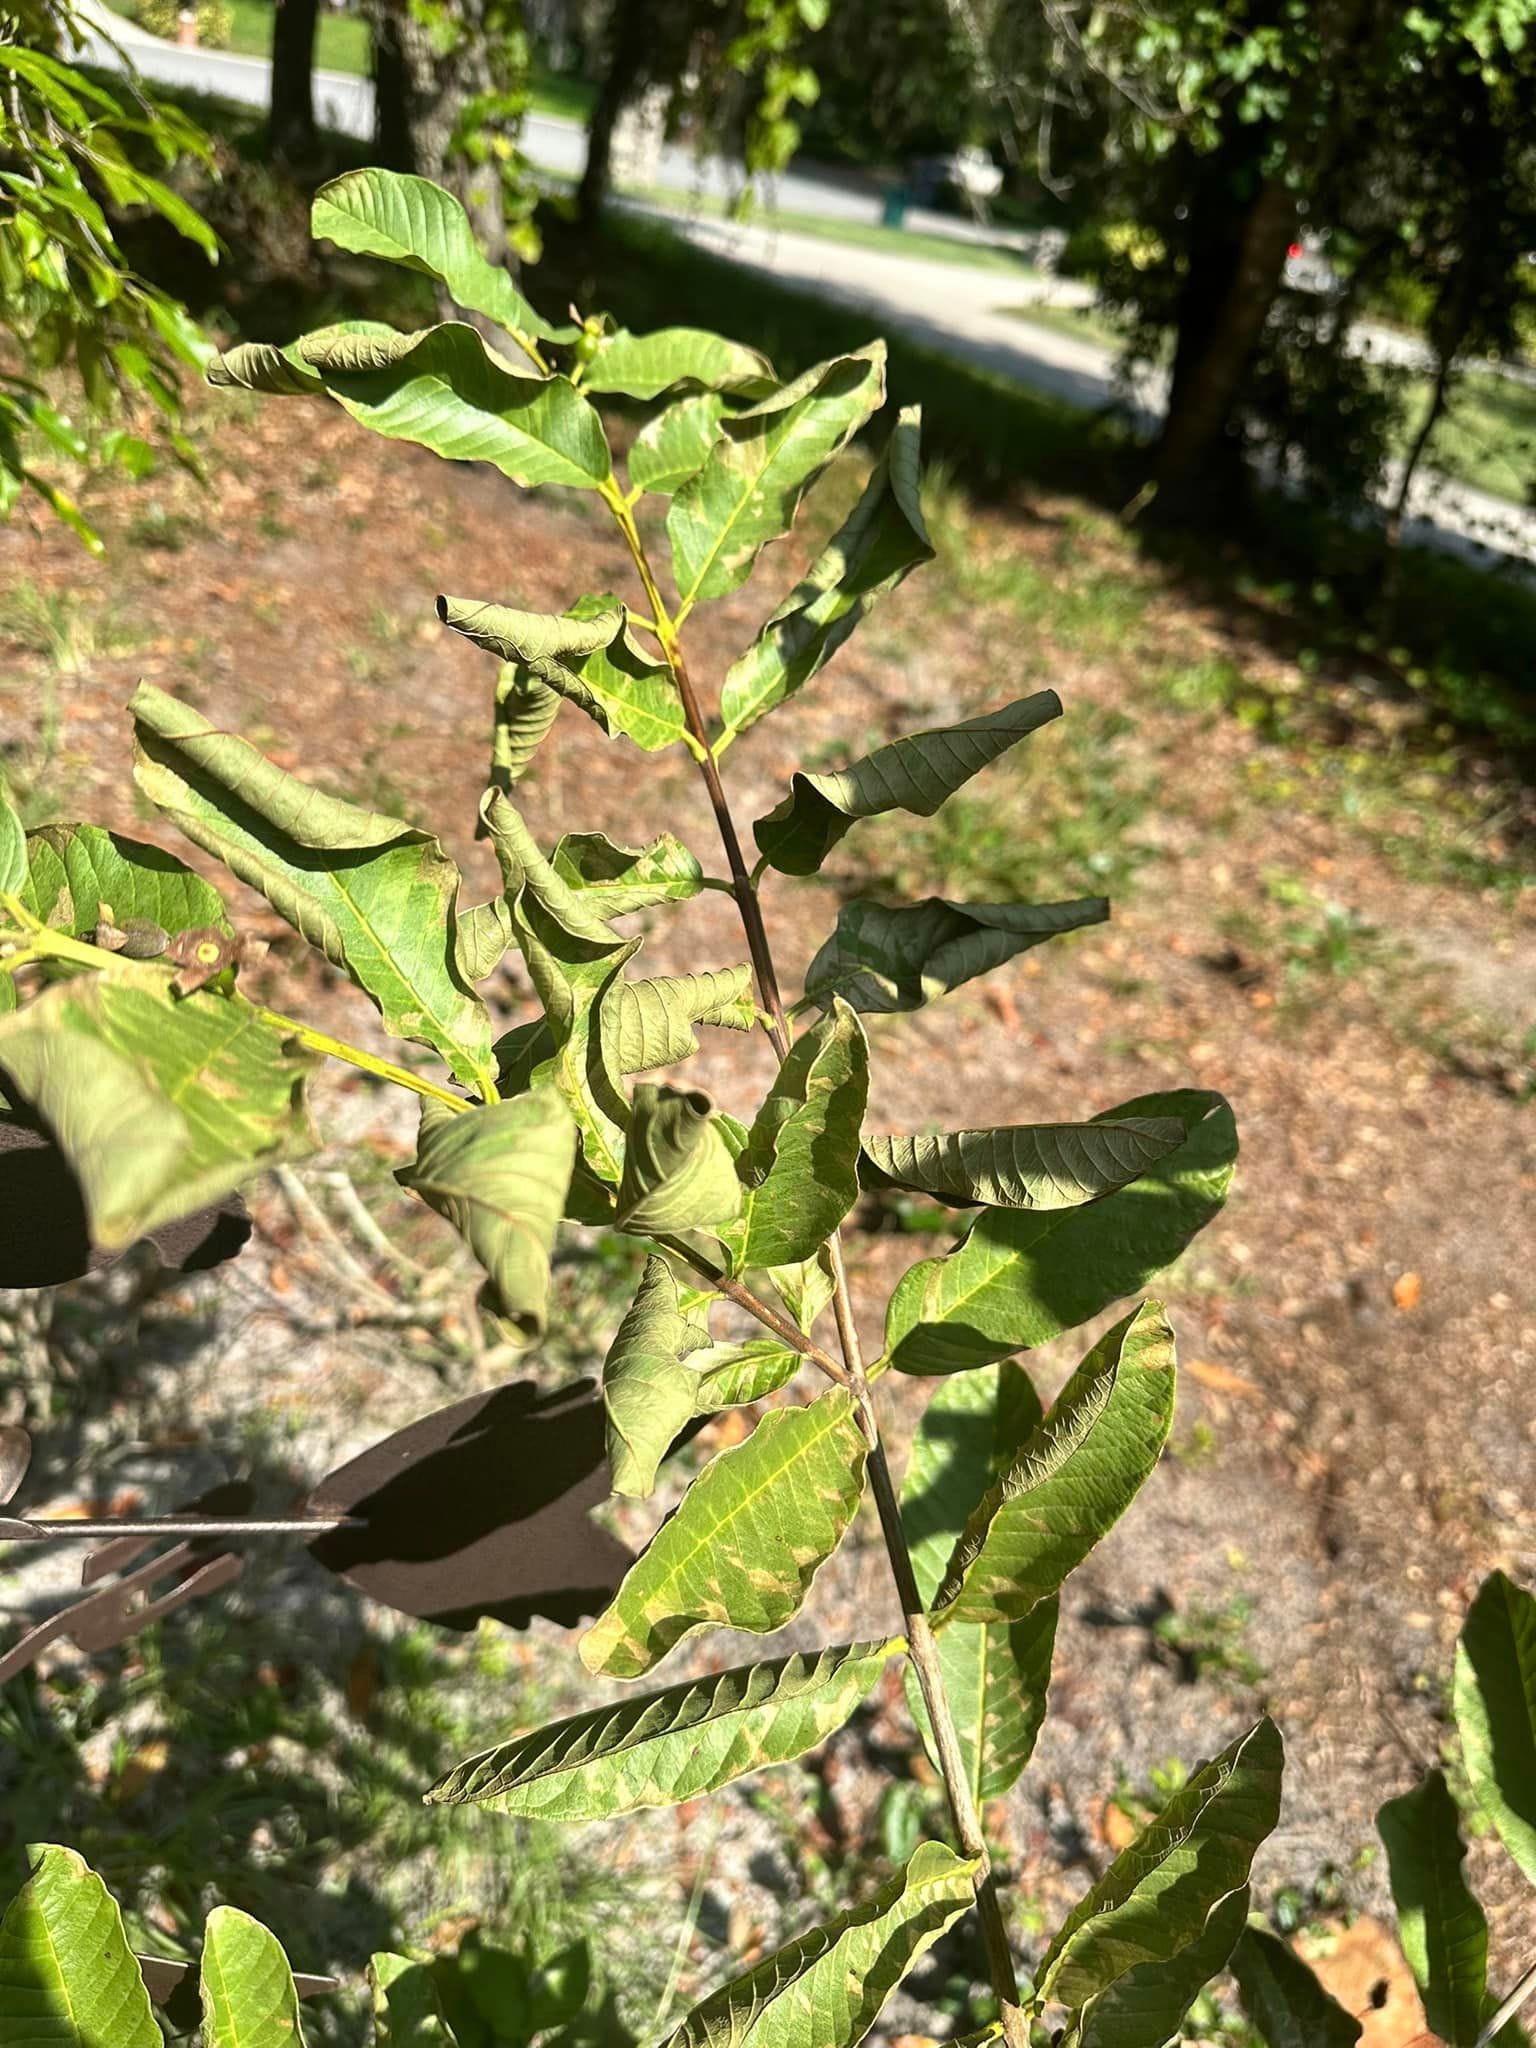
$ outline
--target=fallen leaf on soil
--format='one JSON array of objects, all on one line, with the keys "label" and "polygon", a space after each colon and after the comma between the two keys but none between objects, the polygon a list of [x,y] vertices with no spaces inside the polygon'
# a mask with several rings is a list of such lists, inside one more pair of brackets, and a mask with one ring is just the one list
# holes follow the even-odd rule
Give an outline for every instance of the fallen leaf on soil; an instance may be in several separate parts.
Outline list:
[{"label": "fallen leaf on soil", "polygon": [[1253,1382],[1216,1362],[1199,1359],[1190,1359],[1183,1362],[1183,1370],[1200,1384],[1212,1391],[1247,1398],[1260,1398],[1260,1390]]},{"label": "fallen leaf on soil", "polygon": [[115,1797],[121,1801],[131,1800],[165,1769],[169,1758],[169,1745],[163,1741],[156,1741],[143,1746],[131,1756],[117,1776],[113,1789]]},{"label": "fallen leaf on soil", "polygon": [[1419,2048],[1434,2041],[1423,2032],[1423,2016],[1413,1978],[1391,1933],[1377,1920],[1364,1915],[1350,1927],[1339,1932],[1324,1952],[1306,1957],[1327,1990],[1349,2012],[1359,2020],[1363,2029],[1359,2048]]},{"label": "fallen leaf on soil", "polygon": [[1417,1309],[1422,1295],[1423,1284],[1421,1275],[1415,1271],[1406,1271],[1394,1282],[1391,1291],[1394,1304],[1400,1311],[1411,1312]]}]

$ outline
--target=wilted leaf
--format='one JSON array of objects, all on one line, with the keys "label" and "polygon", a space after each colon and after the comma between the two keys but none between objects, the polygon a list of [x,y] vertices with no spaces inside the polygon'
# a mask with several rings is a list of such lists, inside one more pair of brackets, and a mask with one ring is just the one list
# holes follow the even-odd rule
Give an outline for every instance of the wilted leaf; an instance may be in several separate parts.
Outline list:
[{"label": "wilted leaf", "polygon": [[204,2048],[304,2048],[297,1993],[289,1964],[275,1936],[258,1922],[234,1908],[217,1906],[207,1920],[201,1964]]},{"label": "wilted leaf", "polygon": [[635,1091],[616,1216],[618,1227],[640,1234],[657,1235],[726,1225],[740,1212],[742,1197],[731,1154],[721,1134],[711,1098],[700,1090],[676,1090],[665,1084],[641,1083]]},{"label": "wilted leaf", "polygon": [[532,674],[512,663],[503,663],[495,688],[491,756],[490,785],[506,793],[527,774],[539,746],[552,728],[562,701],[561,695]]},{"label": "wilted leaf", "polygon": [[636,1678],[654,1666],[677,1642],[701,1627],[718,1625],[764,1635],[782,1626],[796,1614],[817,1569],[836,1548],[858,1505],[868,1447],[855,1419],[851,1395],[835,1387],[807,1406],[776,1410],[764,1417],[746,1441],[714,1457],[629,1572],[609,1609],[584,1636],[580,1652],[589,1671],[619,1678]]},{"label": "wilted leaf", "polygon": [[636,1297],[620,1323],[604,1362],[603,1383],[610,1471],[615,1493],[643,1498],[653,1490],[657,1468],[670,1445],[695,1412],[699,1376],[684,1358],[708,1345],[707,1332],[680,1314],[676,1282],[665,1259],[654,1255],[648,1258]]},{"label": "wilted leaf", "polygon": [[731,968],[681,976],[616,982],[605,1001],[603,1025],[609,1052],[624,1075],[640,1073],[690,1057],[699,1049],[694,1027],[700,1024],[741,1031],[751,1030],[757,1018],[750,966],[744,963]]},{"label": "wilted leaf", "polygon": [[671,495],[703,466],[718,432],[718,424],[726,409],[722,397],[708,392],[678,401],[646,423],[629,448],[627,459],[629,478],[635,488],[648,493]]},{"label": "wilted leaf", "polygon": [[127,1942],[119,1909],[102,1882],[71,1849],[44,1845],[26,1850],[31,1875],[6,1910],[0,1929],[0,2039],[47,2048],[163,2048],[163,2039],[139,1970]]},{"label": "wilted leaf", "polygon": [[710,1675],[640,1699],[625,1698],[514,1739],[455,1768],[426,1795],[434,1803],[474,1803],[519,1816],[571,1821],[606,1818],[640,1808],[675,1804],[710,1792],[740,1776],[800,1756],[840,1728],[873,1687],[893,1649],[890,1643],[858,1643]]},{"label": "wilted leaf", "polygon": [[638,335],[622,329],[605,338],[583,376],[588,390],[650,400],[678,384],[692,383],[713,391],[758,387],[773,380],[772,364],[758,351],[705,330],[673,326]]},{"label": "wilted leaf", "polygon": [[556,845],[550,860],[555,872],[604,919],[664,903],[687,900],[699,894],[703,884],[702,868],[695,855],[674,836],[664,832],[643,849],[617,845],[600,832],[565,834]]},{"label": "wilted leaf", "polygon": [[1285,1942],[1266,1931],[1251,1926],[1242,1932],[1229,1960],[1245,2013],[1258,2029],[1267,2048],[1350,2048],[1362,2038],[1361,2024],[1325,1990],[1315,1973]]},{"label": "wilted leaf", "polygon": [[1454,1706],[1466,1771],[1480,1806],[1492,1820],[1506,1849],[1529,1881],[1536,1885],[1536,1595],[1514,1584],[1505,1574],[1496,1571],[1485,1580],[1465,1620],[1456,1655]]},{"label": "wilted leaf", "polygon": [[546,1325],[551,1247],[563,1211],[575,1158],[577,1133],[574,1118],[553,1087],[541,1087],[525,1095],[456,1112],[430,1100],[422,1101],[416,1160],[395,1176],[453,1225],[492,1282],[496,1307],[529,1340],[541,1336]]},{"label": "wilted leaf", "polygon": [[680,604],[684,612],[698,601],[725,595],[745,581],[761,548],[788,530],[803,490],[880,405],[884,394],[885,346],[881,342],[818,366],[749,409],[721,419],[720,432],[702,468],[683,484],[671,504],[667,525]]},{"label": "wilted leaf", "polygon": [[326,794],[276,766],[250,744],[150,685],[141,684],[131,700],[136,740],[135,779],[148,798],[193,842],[219,858],[373,999],[392,1034],[432,1045],[466,1084],[479,1087],[490,1068],[489,1014],[460,969],[453,926],[461,875],[435,838],[416,828]]},{"label": "wilted leaf", "polygon": [[954,1252],[913,1266],[900,1281],[888,1307],[886,1337],[889,1359],[901,1370],[926,1375],[964,1370],[1049,1341],[1137,1289],[1173,1261],[1222,1206],[1231,1180],[1238,1145],[1231,1110],[1218,1094],[1191,1090],[1141,1097],[1104,1113],[1104,1122],[1177,1117],[1187,1129],[1187,1141],[1129,1186],[1077,1211],[985,1210]]},{"label": "wilted leaf", "polygon": [[1080,1207],[1128,1185],[1185,1142],[1185,1125],[1176,1118],[1140,1118],[1072,1124],[1006,1127],[915,1136],[866,1134],[862,1142],[867,1180],[876,1185],[895,1185],[932,1195],[951,1204],[1054,1211]]},{"label": "wilted leaf", "polygon": [[1412,1791],[1383,1805],[1377,1813],[1377,1827],[1386,1851],[1402,1949],[1417,1982],[1429,2029],[1453,2048],[1472,2048],[1481,2031],[1487,1985],[1488,1930],[1484,1913],[1468,1887],[1462,1868],[1467,1852],[1460,1834],[1458,1810],[1441,1771],[1435,1769]]},{"label": "wilted leaf", "polygon": [[806,973],[804,1001],[826,1009],[839,994],[857,1011],[872,1014],[913,1010],[1054,936],[1105,921],[1110,913],[1106,899],[1092,898],[1051,905],[957,904],[932,897],[897,909],[858,899],[841,905],[835,931],[819,950]]},{"label": "wilted leaf", "polygon": [[919,1957],[972,1904],[974,1866],[938,1842],[923,1843],[903,1870],[870,1898],[796,1940],[707,1998],[667,2038],[664,2048],[824,2048],[858,2048],[888,1998]]},{"label": "wilted leaf", "polygon": [[808,1258],[825,1242],[856,1201],[859,1134],[868,1093],[868,1047],[858,1018],[848,1006],[835,1000],[831,1013],[805,1032],[792,1047],[753,1122],[736,1170],[746,1190],[742,1228],[731,1240],[739,1267],[777,1267]]},{"label": "wilted leaf", "polygon": [[855,822],[897,809],[929,817],[962,785],[1062,711],[1057,693],[1048,690],[959,724],[908,734],[839,770],[820,774],[795,773],[789,796],[753,825],[756,842],[766,861],[779,871],[795,875],[814,874]]},{"label": "wilted leaf", "polygon": [[811,680],[853,632],[876,599],[896,586],[910,570],[933,556],[919,502],[919,411],[903,409],[885,450],[855,508],[805,576],[773,613],[751,648],[732,666],[723,683],[720,710],[727,738],[741,732]]},{"label": "wilted leaf", "polygon": [[695,1378],[696,1412],[709,1415],[727,1407],[748,1405],[764,1399],[790,1382],[796,1375],[803,1361],[801,1353],[785,1347],[771,1337],[738,1344],[718,1344],[696,1353],[688,1361]]},{"label": "wilted leaf", "polygon": [[957,1543],[935,1603],[940,1622],[994,1622],[1019,1619],[1052,1594],[1121,1516],[1155,1467],[1171,1426],[1175,1393],[1175,1346],[1162,1306],[1149,1302],[1104,1335],[1078,1368],[1044,1419],[974,1508]]}]

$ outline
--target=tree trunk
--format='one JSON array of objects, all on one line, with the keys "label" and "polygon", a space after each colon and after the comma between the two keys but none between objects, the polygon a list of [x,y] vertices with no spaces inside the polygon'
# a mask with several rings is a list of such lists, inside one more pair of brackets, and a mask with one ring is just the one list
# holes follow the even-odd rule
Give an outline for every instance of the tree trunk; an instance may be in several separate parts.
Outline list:
[{"label": "tree trunk", "polygon": [[496,265],[506,262],[508,250],[500,164],[494,151],[484,151],[483,161],[473,162],[460,144],[459,125],[472,101],[493,95],[498,87],[494,28],[484,0],[456,0],[452,10],[456,32],[447,49],[432,23],[403,0],[379,0],[374,10],[375,152],[384,166],[430,178],[445,185],[464,205],[485,255]]},{"label": "tree trunk", "polygon": [[614,128],[621,114],[647,76],[650,47],[657,25],[647,20],[648,0],[615,0],[606,68],[589,126],[586,162],[578,194],[578,216],[583,227],[589,230],[596,226],[610,191]]},{"label": "tree trunk", "polygon": [[275,154],[292,157],[308,154],[317,140],[313,92],[314,53],[319,0],[277,0],[272,40],[269,142]]}]

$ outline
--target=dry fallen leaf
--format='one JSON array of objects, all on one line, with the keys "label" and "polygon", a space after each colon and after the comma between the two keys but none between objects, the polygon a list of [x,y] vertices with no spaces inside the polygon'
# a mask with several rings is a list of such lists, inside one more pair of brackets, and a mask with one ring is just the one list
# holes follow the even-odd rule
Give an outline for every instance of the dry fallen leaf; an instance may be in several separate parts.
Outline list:
[{"label": "dry fallen leaf", "polygon": [[1183,1362],[1183,1371],[1211,1391],[1247,1398],[1260,1398],[1260,1390],[1253,1382],[1217,1362],[1200,1359],[1191,1359]]},{"label": "dry fallen leaf", "polygon": [[1393,1284],[1391,1292],[1394,1304],[1400,1311],[1411,1312],[1417,1309],[1421,1299],[1423,1287],[1422,1277],[1418,1272],[1409,1270],[1401,1274]]}]

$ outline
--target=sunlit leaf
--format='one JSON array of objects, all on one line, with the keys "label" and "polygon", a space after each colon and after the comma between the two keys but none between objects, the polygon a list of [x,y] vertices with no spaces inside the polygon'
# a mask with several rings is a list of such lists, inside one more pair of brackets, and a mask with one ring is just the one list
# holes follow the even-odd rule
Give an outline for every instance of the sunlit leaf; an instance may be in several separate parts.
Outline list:
[{"label": "sunlit leaf", "polygon": [[26,836],[21,821],[0,787],[0,890],[13,895],[23,889],[28,875],[28,858]]},{"label": "sunlit leaf", "polygon": [[815,873],[856,821],[899,810],[930,817],[961,786],[1062,711],[1057,693],[1048,690],[961,723],[905,736],[835,772],[794,774],[790,795],[753,825],[757,846],[771,867],[796,876]]},{"label": "sunlit leaf", "polygon": [[623,605],[593,612],[579,610],[563,615],[533,614],[471,600],[442,596],[437,599],[438,616],[454,631],[576,704],[607,733],[619,732],[650,752],[680,741],[687,727],[677,690],[665,665],[651,658],[630,635]]},{"label": "sunlit leaf", "polygon": [[1053,1211],[1080,1207],[1128,1185],[1185,1142],[1185,1125],[1176,1118],[1139,1118],[1116,1121],[1009,1127],[912,1136],[866,1134],[862,1142],[865,1180],[876,1186],[894,1185],[925,1193],[952,1204]]},{"label": "sunlit leaf", "polygon": [[832,1010],[794,1043],[751,1126],[736,1169],[746,1191],[742,1228],[732,1242],[740,1267],[777,1267],[810,1257],[839,1224],[857,1199],[858,1142],[868,1091],[868,1046],[858,1018],[847,1005],[835,1001]]},{"label": "sunlit leaf", "polygon": [[716,437],[725,406],[723,399],[710,391],[675,402],[644,425],[632,443],[627,456],[628,477],[635,488],[648,493],[671,495],[704,465]]},{"label": "sunlit leaf", "polygon": [[915,904],[893,908],[859,899],[841,905],[835,931],[816,954],[805,975],[805,1002],[826,1008],[837,995],[865,1015],[913,1010],[1057,935],[1105,921],[1110,913],[1106,899],[1091,898],[1046,905],[952,903],[930,897]]},{"label": "sunlit leaf", "polygon": [[121,928],[141,919],[171,935],[208,926],[231,931],[227,910],[218,891],[161,848],[85,824],[53,824],[27,836],[27,870],[19,892],[24,903],[49,926],[89,939],[102,921]]},{"label": "sunlit leaf", "polygon": [[71,1849],[44,1845],[26,1850],[30,1875],[0,1921],[0,2037],[22,2048],[164,2048],[141,1972],[129,1948],[118,1907],[102,1882]]},{"label": "sunlit leaf", "polygon": [[681,976],[625,981],[616,984],[605,1007],[604,1023],[612,1053],[624,1075],[640,1073],[690,1057],[699,1048],[694,1027],[701,1024],[740,1031],[750,1030],[757,1019],[750,966],[744,963],[731,968]]},{"label": "sunlit leaf", "polygon": [[1386,1850],[1401,1945],[1418,1986],[1428,2028],[1452,2048],[1472,2048],[1481,2031],[1487,1990],[1488,1928],[1483,1912],[1462,1873],[1467,1851],[1461,1838],[1458,1811],[1442,1772],[1434,1770],[1410,1792],[1384,1804],[1377,1813],[1377,1827]]},{"label": "sunlit leaf", "polygon": [[651,1493],[659,1464],[675,1438],[695,1412],[699,1375],[684,1359],[708,1345],[707,1331],[680,1313],[677,1285],[665,1258],[649,1257],[636,1296],[620,1323],[606,1356],[602,1380],[610,1473],[615,1493],[642,1498]]},{"label": "sunlit leaf", "polygon": [[1173,1261],[1225,1202],[1238,1148],[1231,1110],[1218,1094],[1192,1090],[1139,1098],[1106,1112],[1103,1121],[1178,1118],[1189,1133],[1184,1144],[1161,1159],[1130,1186],[1078,1210],[984,1210],[965,1240],[947,1256],[921,1262],[903,1276],[888,1307],[886,1337],[889,1358],[902,1370],[922,1374],[961,1371],[1049,1341],[1139,1288]]},{"label": "sunlit leaf", "polygon": [[667,525],[679,598],[683,607],[727,594],[745,581],[761,548],[787,532],[804,489],[880,404],[884,394],[885,344],[876,342],[865,349],[818,366],[753,407],[726,418],[702,468],[684,483],[671,503]]},{"label": "sunlit leaf", "polygon": [[725,1626],[756,1634],[771,1633],[797,1613],[816,1571],[838,1545],[862,1493],[866,1446],[849,1393],[835,1387],[807,1406],[775,1410],[741,1443],[715,1456],[630,1570],[611,1605],[582,1639],[581,1655],[589,1671],[623,1679],[641,1676],[686,1636],[706,1626]]},{"label": "sunlit leaf", "polygon": [[803,1364],[802,1353],[784,1346],[769,1337],[738,1344],[718,1344],[694,1354],[689,1362],[696,1379],[695,1407],[700,1414],[711,1414],[723,1408],[750,1404],[764,1399],[790,1382]]},{"label": "sunlit leaf", "polygon": [[739,1776],[802,1756],[842,1726],[873,1687],[894,1647],[889,1643],[859,1643],[709,1675],[642,1698],[627,1697],[522,1736],[461,1764],[430,1790],[429,1803],[477,1803],[512,1815],[570,1821],[606,1818],[641,1808],[671,1805],[709,1793]]},{"label": "sunlit leaf", "polygon": [[543,1087],[511,1099],[455,1112],[431,1100],[423,1100],[416,1160],[395,1176],[453,1225],[493,1283],[493,1304],[530,1340],[543,1334],[547,1313],[550,1249],[563,1211],[575,1157],[577,1132],[574,1117],[553,1088]]},{"label": "sunlit leaf", "polygon": [[204,2048],[304,2048],[298,1998],[290,1966],[277,1938],[256,1920],[235,1909],[221,1905],[210,1914],[206,1927],[201,1965]]},{"label": "sunlit leaf", "polygon": [[714,391],[760,387],[773,381],[772,365],[758,351],[705,330],[673,326],[638,335],[622,329],[604,338],[594,359],[585,369],[584,382],[589,390],[648,400],[677,385],[689,383]]},{"label": "sunlit leaf", "polygon": [[871,1897],[796,1940],[707,1998],[667,2038],[662,2048],[796,2048],[857,2048],[877,2019],[883,2005],[914,1963],[972,1903],[974,1866],[938,1842],[923,1843],[905,1867]]},{"label": "sunlit leaf", "polygon": [[1259,2031],[1266,2048],[1350,2048],[1362,2038],[1361,2024],[1325,1990],[1314,1971],[1283,1941],[1265,1930],[1248,1926],[1241,1935],[1230,1957],[1230,1967],[1246,2014]]},{"label": "sunlit leaf", "polygon": [[739,1213],[743,1199],[731,1154],[718,1127],[711,1098],[700,1090],[676,1090],[664,1084],[640,1083],[635,1092],[616,1217],[619,1227],[640,1234],[669,1234],[728,1224]]},{"label": "sunlit leaf", "polygon": [[982,1497],[966,1522],[934,1602],[941,1621],[985,1623],[1018,1619],[1052,1595],[1125,1511],[1157,1463],[1171,1426],[1175,1394],[1174,1339],[1160,1304],[1147,1303],[1103,1336],[1072,1376],[1045,1418]]},{"label": "sunlit leaf", "polygon": [[373,1000],[392,1034],[434,1046],[465,1084],[476,1087],[490,1068],[490,1015],[459,967],[453,927],[461,876],[436,839],[417,828],[327,794],[275,765],[249,743],[150,685],[141,684],[131,700],[136,740],[135,778],[146,796],[193,842],[218,857]]},{"label": "sunlit leaf", "polygon": [[[772,614],[751,648],[729,669],[722,688],[720,710],[726,733],[735,736],[810,681],[856,629],[872,604],[933,553],[919,503],[919,412],[911,407],[902,411],[879,462],[853,511],[807,573]],[[638,482],[631,453],[631,474]]]},{"label": "sunlit leaf", "polygon": [[1536,1596],[1497,1571],[1486,1578],[1465,1620],[1456,1655],[1454,1703],[1466,1771],[1480,1807],[1492,1820],[1508,1852],[1529,1881],[1536,1885]]},{"label": "sunlit leaf", "polygon": [[688,900],[699,893],[703,883],[702,868],[692,852],[670,833],[664,833],[641,849],[616,844],[600,832],[567,834],[556,844],[550,861],[556,873],[604,919],[667,902]]}]

